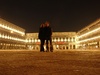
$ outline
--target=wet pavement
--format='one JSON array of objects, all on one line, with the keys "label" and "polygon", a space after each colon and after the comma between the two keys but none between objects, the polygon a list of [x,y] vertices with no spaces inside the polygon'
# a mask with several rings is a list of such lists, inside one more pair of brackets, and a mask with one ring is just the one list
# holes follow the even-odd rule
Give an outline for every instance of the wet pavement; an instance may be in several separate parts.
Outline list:
[{"label": "wet pavement", "polygon": [[12,51],[6,50],[8,51],[1,50],[0,53],[0,75],[100,75],[100,51],[98,50],[92,50],[88,51],[84,50],[69,50],[65,51],[61,50],[52,52],[41,52],[37,51],[23,50],[16,50]]}]

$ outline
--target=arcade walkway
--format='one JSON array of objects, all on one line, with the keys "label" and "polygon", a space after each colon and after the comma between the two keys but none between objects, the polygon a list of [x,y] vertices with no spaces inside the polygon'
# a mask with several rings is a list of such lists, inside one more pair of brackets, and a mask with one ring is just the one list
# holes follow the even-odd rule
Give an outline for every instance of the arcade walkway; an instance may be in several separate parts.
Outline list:
[{"label": "arcade walkway", "polygon": [[72,50],[66,51],[61,51],[47,52],[31,51],[24,51],[18,50],[20,51],[0,51],[0,75],[100,75],[100,51],[78,51],[80,50],[76,51],[70,51]]}]

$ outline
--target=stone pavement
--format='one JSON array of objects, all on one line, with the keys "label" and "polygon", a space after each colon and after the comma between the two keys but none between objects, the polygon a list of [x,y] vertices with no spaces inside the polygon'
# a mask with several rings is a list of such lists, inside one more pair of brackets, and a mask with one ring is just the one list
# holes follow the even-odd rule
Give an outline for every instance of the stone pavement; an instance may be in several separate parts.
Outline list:
[{"label": "stone pavement", "polygon": [[90,50],[86,51],[82,50],[83,51],[78,50],[74,51],[75,50],[60,51],[62,50],[51,52],[45,52],[33,51],[25,50],[27,51],[23,50],[5,51],[1,50],[0,53],[0,75],[100,75],[100,51],[97,50],[93,51],[95,50],[88,51]]}]

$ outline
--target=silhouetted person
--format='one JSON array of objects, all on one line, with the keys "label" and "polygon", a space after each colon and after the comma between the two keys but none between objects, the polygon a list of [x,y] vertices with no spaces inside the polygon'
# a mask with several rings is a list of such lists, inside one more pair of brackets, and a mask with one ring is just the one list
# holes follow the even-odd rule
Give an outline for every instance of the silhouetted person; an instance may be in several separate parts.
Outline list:
[{"label": "silhouetted person", "polygon": [[[45,27],[44,28],[45,34],[46,46],[46,51],[48,52],[50,48],[51,53],[52,52],[53,52],[52,39],[52,28],[50,26],[48,21],[45,22]],[[50,46],[49,44],[50,41]]]},{"label": "silhouetted person", "polygon": [[45,35],[44,31],[45,33],[44,28],[44,26],[46,25],[42,24],[41,25],[39,29],[39,32],[38,37],[40,40],[40,52],[44,52],[44,47],[45,37],[44,33]]}]

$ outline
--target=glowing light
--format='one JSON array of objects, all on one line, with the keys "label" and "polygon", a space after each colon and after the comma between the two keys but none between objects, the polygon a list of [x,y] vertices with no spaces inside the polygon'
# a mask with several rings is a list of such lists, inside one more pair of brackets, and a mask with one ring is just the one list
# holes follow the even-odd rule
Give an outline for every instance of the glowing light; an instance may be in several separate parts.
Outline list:
[{"label": "glowing light", "polygon": [[100,38],[100,36],[96,36],[96,37],[91,38],[80,41],[76,42],[79,43],[85,42],[93,40],[98,39]]},{"label": "glowing light", "polygon": [[98,46],[95,46],[95,48],[98,48]]},{"label": "glowing light", "polygon": [[74,41],[72,37],[71,41],[73,42]]},{"label": "glowing light", "polygon": [[38,38],[38,42],[40,42],[40,40]]},{"label": "glowing light", "polygon": [[78,36],[78,38],[80,38],[88,35],[92,33],[92,34],[97,31],[100,30],[100,26],[99,28],[93,30],[82,35]]},{"label": "glowing light", "polygon": [[63,38],[61,38],[61,41],[63,41]]},{"label": "glowing light", "polygon": [[13,33],[13,31],[10,32]]},{"label": "glowing light", "polygon": [[23,39],[17,38],[7,35],[1,34],[0,35],[1,38],[13,40],[18,41],[27,42]]},{"label": "glowing light", "polygon": [[66,37],[64,41],[66,42],[67,41]]},{"label": "glowing light", "polygon": [[60,41],[59,37],[58,39],[58,43]]},{"label": "glowing light", "polygon": [[32,39],[32,42],[34,42],[34,39]]},{"label": "glowing light", "polygon": [[4,37],[6,40],[7,36],[7,35],[5,35]]},{"label": "glowing light", "polygon": [[88,45],[94,45],[98,43],[96,42],[91,42],[93,43],[88,43]]},{"label": "glowing light", "polygon": [[37,42],[37,39],[35,39],[35,42]]},{"label": "glowing light", "polygon": [[29,42],[31,42],[31,40],[29,38]]},{"label": "glowing light", "polygon": [[1,33],[0,36],[1,38]]},{"label": "glowing light", "polygon": [[69,37],[68,39],[68,43],[70,41]]},{"label": "glowing light", "polygon": [[55,42],[58,40],[54,39],[54,43]]},{"label": "glowing light", "polygon": [[9,29],[8,30],[16,32],[20,34],[25,35],[25,33],[17,30],[13,28],[8,27],[2,24],[0,24],[0,27],[5,29]]},{"label": "glowing light", "polygon": [[59,45],[55,46],[58,48],[59,48]]}]

